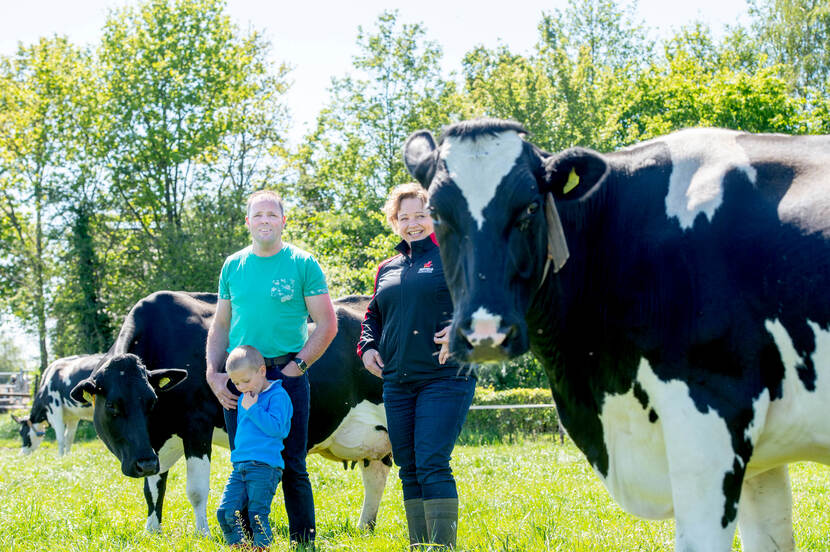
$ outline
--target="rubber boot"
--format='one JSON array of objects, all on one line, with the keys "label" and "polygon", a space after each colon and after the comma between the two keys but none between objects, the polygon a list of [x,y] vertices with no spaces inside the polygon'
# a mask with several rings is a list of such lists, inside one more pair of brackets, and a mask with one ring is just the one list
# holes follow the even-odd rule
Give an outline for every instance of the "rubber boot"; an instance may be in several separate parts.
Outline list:
[{"label": "rubber boot", "polygon": [[428,534],[430,542],[439,545],[452,549],[456,544],[458,513],[458,498],[443,498],[439,499],[424,500],[423,503]]},{"label": "rubber boot", "polygon": [[409,534],[410,548],[416,548],[421,544],[428,542],[427,528],[423,500],[419,498],[404,501],[405,510]]}]

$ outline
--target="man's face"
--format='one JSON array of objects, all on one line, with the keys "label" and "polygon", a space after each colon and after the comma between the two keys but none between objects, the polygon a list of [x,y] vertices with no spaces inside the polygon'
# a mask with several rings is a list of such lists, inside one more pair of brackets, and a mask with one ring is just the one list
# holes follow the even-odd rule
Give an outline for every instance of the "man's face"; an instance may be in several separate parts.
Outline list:
[{"label": "man's face", "polygon": [[285,223],[285,218],[279,205],[275,200],[268,198],[263,198],[257,200],[251,204],[249,211],[246,217],[246,224],[251,234],[253,241],[260,246],[268,248],[281,242],[281,236]]}]

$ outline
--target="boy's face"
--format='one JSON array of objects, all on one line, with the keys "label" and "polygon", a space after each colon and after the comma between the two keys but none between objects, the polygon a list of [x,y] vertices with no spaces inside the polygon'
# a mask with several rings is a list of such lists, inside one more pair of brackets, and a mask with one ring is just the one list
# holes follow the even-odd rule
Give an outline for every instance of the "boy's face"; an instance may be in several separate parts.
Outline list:
[{"label": "boy's face", "polygon": [[232,381],[239,391],[243,393],[258,394],[267,386],[266,369],[264,365],[257,368],[241,368],[230,372],[229,376]]}]

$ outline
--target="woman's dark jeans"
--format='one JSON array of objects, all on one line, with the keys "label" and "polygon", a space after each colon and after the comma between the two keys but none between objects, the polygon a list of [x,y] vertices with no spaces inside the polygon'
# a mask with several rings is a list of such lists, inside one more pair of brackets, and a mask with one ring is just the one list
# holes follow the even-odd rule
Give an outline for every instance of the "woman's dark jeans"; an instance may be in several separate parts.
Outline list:
[{"label": "woman's dark jeans", "polygon": [[[306,465],[310,393],[308,374],[297,377],[287,377],[280,371],[285,365],[266,368],[266,377],[270,380],[281,380],[284,388],[291,399],[293,411],[289,433],[285,440],[282,455],[285,465],[282,478],[282,485],[286,510],[289,523],[290,541],[304,542],[313,541],[315,537],[315,514],[313,496]],[[224,414],[231,450],[233,450],[237,423],[237,411],[224,409]],[[228,386],[233,393],[240,394],[229,379]]]},{"label": "woman's dark jeans", "polygon": [[457,376],[403,384],[384,380],[383,393],[389,436],[391,442],[394,461],[400,468],[399,473],[402,483],[404,500],[415,499],[457,498],[457,491],[450,464],[451,454],[462,427],[473,398],[476,380],[473,376]]}]

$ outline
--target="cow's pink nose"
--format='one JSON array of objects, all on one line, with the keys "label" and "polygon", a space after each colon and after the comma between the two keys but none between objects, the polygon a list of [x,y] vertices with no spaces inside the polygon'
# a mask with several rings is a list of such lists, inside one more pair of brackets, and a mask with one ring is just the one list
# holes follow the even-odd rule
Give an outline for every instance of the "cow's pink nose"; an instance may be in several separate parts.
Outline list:
[{"label": "cow's pink nose", "polygon": [[479,307],[472,315],[470,321],[470,330],[464,329],[462,333],[467,341],[474,347],[484,346],[487,347],[500,347],[511,332],[502,329],[502,317],[488,311],[483,307]]}]

